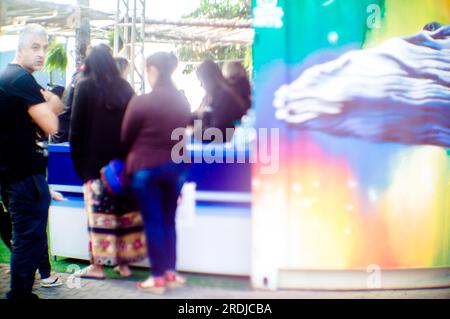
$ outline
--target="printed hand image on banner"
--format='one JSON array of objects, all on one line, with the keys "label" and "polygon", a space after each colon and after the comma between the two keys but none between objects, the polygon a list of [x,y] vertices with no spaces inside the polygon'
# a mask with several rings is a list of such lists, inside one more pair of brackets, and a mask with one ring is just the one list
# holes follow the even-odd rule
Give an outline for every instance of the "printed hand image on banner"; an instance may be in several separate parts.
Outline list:
[{"label": "printed hand image on banner", "polygon": [[256,122],[258,128],[279,128],[280,168],[276,174],[262,175],[256,164],[253,171],[253,282],[255,286],[276,287],[282,270],[366,270],[371,264],[386,269],[450,268],[450,115],[450,2],[443,0],[432,1],[358,0],[289,1],[277,1],[284,13],[282,28],[255,27],[254,62]]}]

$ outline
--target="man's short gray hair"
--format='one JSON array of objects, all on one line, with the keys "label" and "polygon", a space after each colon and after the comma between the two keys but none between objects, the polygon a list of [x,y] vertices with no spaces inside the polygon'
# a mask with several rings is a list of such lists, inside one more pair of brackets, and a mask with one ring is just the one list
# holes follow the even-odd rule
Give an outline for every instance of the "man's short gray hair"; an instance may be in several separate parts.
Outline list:
[{"label": "man's short gray hair", "polygon": [[23,48],[27,43],[30,37],[34,35],[43,36],[47,37],[48,36],[47,32],[45,28],[38,24],[29,24],[24,26],[24,28],[20,31],[18,41],[18,48],[19,50]]}]

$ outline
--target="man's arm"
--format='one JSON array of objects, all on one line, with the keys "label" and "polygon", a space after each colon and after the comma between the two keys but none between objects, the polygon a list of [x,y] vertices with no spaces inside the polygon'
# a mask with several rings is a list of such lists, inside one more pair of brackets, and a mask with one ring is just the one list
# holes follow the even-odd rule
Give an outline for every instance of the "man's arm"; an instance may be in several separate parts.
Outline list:
[{"label": "man's arm", "polygon": [[46,134],[53,135],[58,132],[58,118],[56,114],[51,110],[50,105],[46,102],[38,104],[29,107],[28,112],[31,117],[34,121]]},{"label": "man's arm", "polygon": [[49,106],[51,110],[54,114],[59,115],[64,109],[64,105],[60,98],[55,94],[49,91],[44,90],[40,90],[41,93],[44,98]]},{"label": "man's arm", "polygon": [[27,106],[28,113],[34,122],[47,134],[53,135],[57,133],[58,127],[58,119],[56,114],[61,112],[63,109],[62,101],[54,94],[46,91],[39,85],[31,74],[26,73],[14,81],[12,88],[12,94],[17,97],[24,100]]},{"label": "man's arm", "polygon": [[50,135],[55,135],[58,131],[58,127],[59,121],[57,115],[63,111],[64,107],[62,102],[59,97],[54,94],[50,91],[40,90],[41,93],[46,102],[34,105],[29,107],[28,112],[29,114],[39,127],[46,133]]}]

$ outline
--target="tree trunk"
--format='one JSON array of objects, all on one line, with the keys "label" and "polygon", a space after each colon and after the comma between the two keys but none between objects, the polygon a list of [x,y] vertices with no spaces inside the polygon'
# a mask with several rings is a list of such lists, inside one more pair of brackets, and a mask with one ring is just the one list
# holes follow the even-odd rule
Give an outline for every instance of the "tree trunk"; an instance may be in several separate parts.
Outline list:
[{"label": "tree trunk", "polygon": [[83,63],[86,57],[86,52],[88,47],[90,43],[90,18],[87,12],[86,8],[89,8],[89,0],[77,0],[77,3],[80,9],[80,16],[78,20],[79,22],[76,29],[76,65],[77,71]]}]

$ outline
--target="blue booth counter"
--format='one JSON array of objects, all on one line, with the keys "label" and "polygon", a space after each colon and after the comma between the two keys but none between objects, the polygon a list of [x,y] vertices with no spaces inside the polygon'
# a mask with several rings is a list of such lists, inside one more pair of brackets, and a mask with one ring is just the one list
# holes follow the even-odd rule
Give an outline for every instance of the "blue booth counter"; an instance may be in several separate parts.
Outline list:
[{"label": "blue booth counter", "polygon": [[[188,181],[196,183],[196,188],[198,191],[219,192],[226,192],[251,193],[251,165],[249,162],[249,150],[239,151],[227,149],[222,145],[217,145],[213,146],[197,143],[188,144],[188,149],[192,161]],[[49,144],[49,170],[48,174],[49,184],[72,186],[82,186],[82,181],[75,173],[70,155],[70,146],[67,142],[60,144]],[[210,154],[209,149],[212,147],[223,154],[223,163],[213,163],[209,164],[204,161],[200,163],[194,163],[195,159],[202,159],[204,150]],[[227,159],[233,158],[236,163],[226,163]],[[237,163],[237,158],[245,159],[245,163]]]}]

